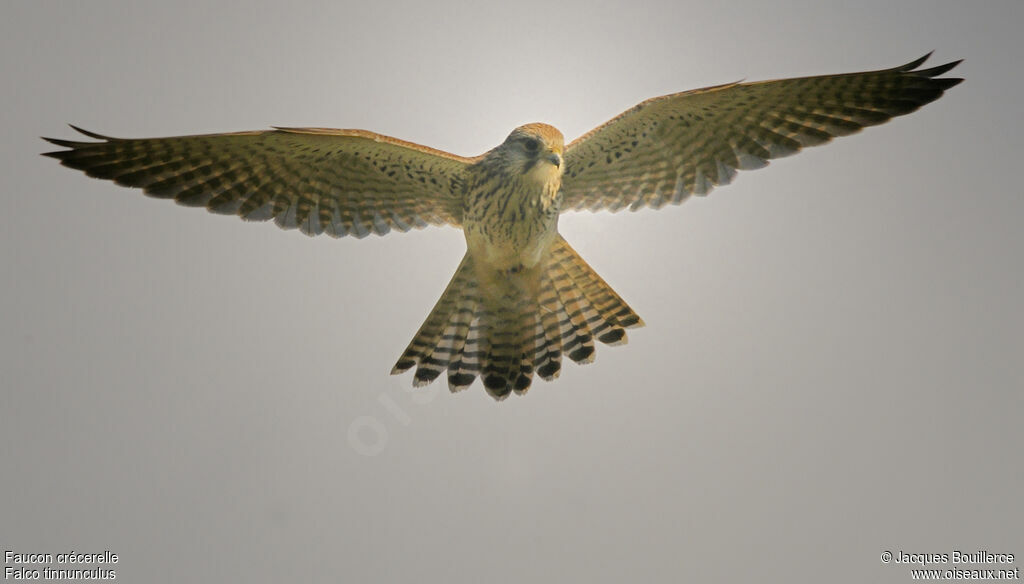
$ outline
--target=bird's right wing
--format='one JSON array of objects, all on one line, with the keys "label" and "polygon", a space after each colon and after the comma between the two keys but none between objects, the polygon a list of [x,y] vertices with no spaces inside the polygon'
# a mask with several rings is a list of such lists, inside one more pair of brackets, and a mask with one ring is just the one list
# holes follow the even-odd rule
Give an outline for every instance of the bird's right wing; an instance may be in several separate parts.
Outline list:
[{"label": "bird's right wing", "polygon": [[99,143],[44,138],[67,149],[46,154],[90,176],[111,180],[121,185],[142,188],[149,196],[172,198],[183,205],[203,207],[215,213],[236,214],[247,220],[273,220],[283,229],[299,229],[306,235],[363,236],[432,225],[461,225],[462,187],[466,167],[474,160],[366,131],[310,128],[278,128],[273,130],[147,139],[112,138],[75,128]]}]

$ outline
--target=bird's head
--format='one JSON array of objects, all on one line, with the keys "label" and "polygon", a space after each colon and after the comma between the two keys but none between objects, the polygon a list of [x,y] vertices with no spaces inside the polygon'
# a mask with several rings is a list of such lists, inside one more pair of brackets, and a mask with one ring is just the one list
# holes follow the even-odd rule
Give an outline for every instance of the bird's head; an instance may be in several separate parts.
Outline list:
[{"label": "bird's head", "polygon": [[549,125],[541,123],[532,123],[516,128],[493,154],[500,154],[503,165],[511,174],[521,174],[539,182],[546,183],[560,178],[564,167],[563,161],[564,139],[560,131]]}]

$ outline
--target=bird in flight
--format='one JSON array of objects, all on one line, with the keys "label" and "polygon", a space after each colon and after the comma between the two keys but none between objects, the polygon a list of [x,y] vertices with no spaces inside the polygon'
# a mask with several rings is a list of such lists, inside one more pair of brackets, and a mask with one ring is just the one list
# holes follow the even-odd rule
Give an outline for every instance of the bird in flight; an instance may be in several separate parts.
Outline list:
[{"label": "bird in flight", "polygon": [[393,375],[414,368],[413,384],[421,387],[446,372],[451,391],[465,389],[479,376],[487,392],[497,400],[528,390],[535,374],[549,381],[559,376],[563,355],[580,364],[594,361],[595,341],[611,345],[626,343],[625,329],[644,325],[640,317],[570,246],[556,229],[561,212],[659,208],[729,183],[738,171],[760,168],[778,158],[917,110],[963,79],[939,77],[961,61],[919,70],[928,55],[905,65],[877,71],[721,85],[648,99],[570,143],[552,126],[537,122],[518,127],[496,148],[471,159],[363,130],[296,128],[162,138],[130,139],[108,137],[71,126],[96,142],[44,138],[65,149],[44,154],[88,175],[141,189],[149,195],[253,221],[273,220],[280,227],[314,235],[366,237],[434,225],[451,225],[463,229],[468,248],[451,281],[392,370]]}]

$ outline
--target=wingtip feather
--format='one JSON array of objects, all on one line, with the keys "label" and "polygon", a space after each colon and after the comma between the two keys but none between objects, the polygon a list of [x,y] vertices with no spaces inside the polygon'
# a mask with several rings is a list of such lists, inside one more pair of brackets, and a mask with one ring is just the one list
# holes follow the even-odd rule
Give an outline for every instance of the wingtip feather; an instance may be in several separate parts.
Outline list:
[{"label": "wingtip feather", "polygon": [[963,59],[954,61],[930,68],[913,71],[915,75],[930,77],[936,77],[952,69],[961,63]]},{"label": "wingtip feather", "polygon": [[75,148],[81,146],[86,144],[82,142],[68,140],[45,137],[40,138],[52,144],[66,148]]},{"label": "wingtip feather", "polygon": [[915,69],[924,63],[933,54],[934,50],[927,53],[923,56],[908,63],[904,65],[894,68],[895,71],[903,71],[901,72],[911,71]]},{"label": "wingtip feather", "polygon": [[69,123],[68,125],[73,129],[78,132],[88,137],[100,140],[107,141],[113,140],[113,138],[89,131]]}]

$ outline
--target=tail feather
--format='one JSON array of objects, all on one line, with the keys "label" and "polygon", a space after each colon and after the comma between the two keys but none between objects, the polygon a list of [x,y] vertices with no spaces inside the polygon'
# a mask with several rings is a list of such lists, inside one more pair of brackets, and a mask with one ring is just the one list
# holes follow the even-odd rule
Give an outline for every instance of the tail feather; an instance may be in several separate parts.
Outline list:
[{"label": "tail feather", "polygon": [[[454,360],[460,358],[464,351],[478,304],[477,291],[475,281],[469,279],[465,284],[463,294],[452,313],[435,346],[431,351],[421,357],[420,365],[415,375],[414,385],[424,385],[431,382],[446,369],[450,369]],[[472,377],[468,380],[471,384]]]},{"label": "tail feather", "polygon": [[475,316],[471,326],[461,354],[454,358],[448,368],[448,379],[449,389],[454,392],[468,388],[480,373],[480,364],[482,353],[480,339],[481,326]]},{"label": "tail feather", "polygon": [[539,300],[540,306],[540,326],[543,332],[543,337],[538,348],[537,371],[540,376],[547,381],[555,380],[559,375],[561,368],[562,348],[561,309],[557,301],[557,293],[550,278],[544,280]]},{"label": "tail feather", "polygon": [[[563,271],[555,275],[556,281],[556,288],[561,305],[560,314],[563,350],[568,357],[579,364],[589,363],[593,361],[595,348],[587,319],[584,314],[589,306],[585,298],[566,273]],[[562,282],[558,282],[557,278],[563,278]]]},{"label": "tail feather", "polygon": [[521,309],[518,320],[518,367],[512,383],[512,389],[519,394],[525,393],[531,385],[535,369],[535,361],[537,350],[537,333],[539,322],[536,299],[530,302],[520,303]]},{"label": "tail feather", "polygon": [[428,317],[392,370],[392,374],[400,373],[418,364],[414,378],[414,386],[422,386],[431,382],[448,367],[451,357],[456,354],[455,347],[460,323],[464,317],[462,309],[468,304],[474,303],[476,296],[476,284],[472,277],[472,269],[467,269],[469,261],[468,255],[463,260],[442,296],[435,305]]},{"label": "tail feather", "polygon": [[637,326],[643,326],[643,322],[614,290],[566,243],[560,246],[556,245],[553,249],[553,255],[558,263],[564,266],[575,283],[584,293],[598,312],[610,323],[614,323],[626,328]]},{"label": "tail feather", "polygon": [[[642,326],[643,322],[621,298],[559,237],[553,245],[547,263],[522,273],[508,274],[478,273],[470,255],[466,255],[442,296],[393,369],[393,375],[415,367],[414,386],[429,384],[447,369],[449,387],[453,392],[466,388],[479,376],[488,393],[499,401],[513,393],[526,393],[535,374],[549,381],[559,376],[563,354],[579,363],[590,363],[595,357],[594,340],[613,345],[626,343],[625,328]],[[489,285],[480,284],[480,277],[488,278]]]},{"label": "tail feather", "polygon": [[501,300],[499,309],[492,310],[488,321],[491,325],[488,329],[489,348],[483,364],[482,378],[486,390],[496,399],[504,399],[512,391],[523,394],[531,384],[534,370],[533,359],[536,350],[533,338],[536,327],[537,307],[536,298],[523,292],[519,286],[511,286],[507,289],[512,292]]},{"label": "tail feather", "polygon": [[518,347],[514,317],[518,315],[495,311],[487,315],[489,323],[485,337],[488,345],[481,375],[484,386],[488,393],[497,399],[504,399],[512,390],[512,377],[515,357]]}]

